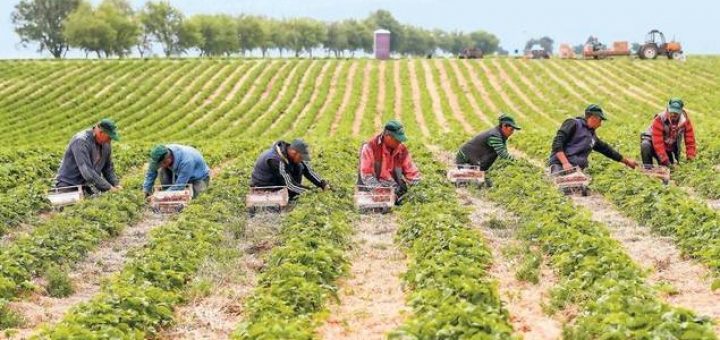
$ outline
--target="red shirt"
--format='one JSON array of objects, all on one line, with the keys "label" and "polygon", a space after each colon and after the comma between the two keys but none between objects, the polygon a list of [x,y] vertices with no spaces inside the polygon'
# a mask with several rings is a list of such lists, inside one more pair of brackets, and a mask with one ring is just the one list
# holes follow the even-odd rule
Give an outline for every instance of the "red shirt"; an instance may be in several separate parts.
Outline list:
[{"label": "red shirt", "polygon": [[669,161],[667,150],[674,146],[680,138],[684,138],[687,158],[692,160],[696,155],[696,143],[693,126],[686,113],[682,114],[677,124],[670,121],[668,112],[666,111],[657,115],[653,120],[648,132],[651,136],[653,147],[659,159],[661,164],[667,164]]},{"label": "red shirt", "polygon": [[[383,182],[387,181],[394,182],[392,173],[395,168],[399,167],[408,182],[412,183],[420,180],[420,172],[412,160],[410,155],[405,145],[401,144],[392,151],[382,142],[382,135],[378,135],[363,145],[361,152],[360,167],[360,176],[364,183],[365,179],[371,177],[379,181]],[[378,173],[376,173],[376,164],[378,167]]]}]

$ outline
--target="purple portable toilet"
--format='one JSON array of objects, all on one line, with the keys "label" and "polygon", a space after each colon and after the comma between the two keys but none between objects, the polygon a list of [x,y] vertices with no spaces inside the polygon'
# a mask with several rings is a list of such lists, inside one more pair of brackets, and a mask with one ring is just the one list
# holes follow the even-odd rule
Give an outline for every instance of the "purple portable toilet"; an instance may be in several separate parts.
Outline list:
[{"label": "purple portable toilet", "polygon": [[381,60],[386,60],[390,58],[390,46],[391,32],[387,30],[383,29],[379,29],[374,32],[374,54],[376,59]]}]

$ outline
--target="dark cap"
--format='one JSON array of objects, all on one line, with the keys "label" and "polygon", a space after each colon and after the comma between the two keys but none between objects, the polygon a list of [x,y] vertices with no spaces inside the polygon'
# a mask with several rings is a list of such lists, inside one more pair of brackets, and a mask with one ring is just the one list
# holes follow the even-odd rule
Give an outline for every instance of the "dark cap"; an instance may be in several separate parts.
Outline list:
[{"label": "dark cap", "polygon": [[510,125],[513,129],[517,130],[521,130],[521,128],[515,121],[513,117],[507,114],[503,113],[499,118],[499,121],[500,125],[505,124]]},{"label": "dark cap", "polygon": [[149,169],[158,169],[160,161],[161,163],[170,151],[166,146],[162,145],[155,145],[151,150],[150,154]]},{"label": "dark cap", "polygon": [[120,137],[118,133],[118,129],[114,121],[106,118],[101,120],[98,124],[98,126],[104,133],[108,134],[113,141],[119,141]]},{"label": "dark cap", "polygon": [[394,139],[402,143],[408,141],[404,131],[404,127],[400,121],[394,120],[389,120],[385,125],[384,129],[390,133]]},{"label": "dark cap", "polygon": [[300,153],[302,157],[303,161],[310,161],[309,149],[307,144],[304,140],[300,139],[295,139],[290,145],[289,147]]},{"label": "dark cap", "polygon": [[591,115],[597,116],[598,117],[602,120],[607,120],[607,118],[603,110],[599,105],[595,104],[590,104],[585,110],[585,112],[586,116]]}]

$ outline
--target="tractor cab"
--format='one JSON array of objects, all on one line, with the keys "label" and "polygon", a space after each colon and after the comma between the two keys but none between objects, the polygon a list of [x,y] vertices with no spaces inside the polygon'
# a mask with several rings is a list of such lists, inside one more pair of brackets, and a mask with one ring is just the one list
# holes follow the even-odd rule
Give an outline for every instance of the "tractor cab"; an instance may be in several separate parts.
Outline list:
[{"label": "tractor cab", "polygon": [[646,37],[645,42],[638,51],[638,56],[642,59],[656,59],[658,55],[666,56],[669,59],[681,59],[683,54],[682,48],[680,43],[675,41],[667,42],[664,33],[656,29],[649,31]]}]

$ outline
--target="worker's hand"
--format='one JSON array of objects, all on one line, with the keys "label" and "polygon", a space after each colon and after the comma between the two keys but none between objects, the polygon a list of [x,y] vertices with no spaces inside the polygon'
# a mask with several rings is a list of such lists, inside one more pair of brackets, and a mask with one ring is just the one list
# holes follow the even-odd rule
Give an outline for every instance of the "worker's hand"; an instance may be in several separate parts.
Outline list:
[{"label": "worker's hand", "polygon": [[569,163],[564,163],[563,165],[562,163],[563,170],[568,171],[572,170],[574,167]]},{"label": "worker's hand", "polygon": [[144,192],[145,199],[148,203],[151,199],[152,195],[152,193],[148,192]]},{"label": "worker's hand", "polygon": [[330,182],[324,181],[321,183],[321,187],[323,191],[326,191],[331,190]]},{"label": "worker's hand", "polygon": [[122,189],[120,188],[122,187],[116,186],[110,188],[110,192],[116,192]]},{"label": "worker's hand", "polygon": [[635,160],[627,158],[624,158],[622,161],[622,163],[626,165],[628,167],[634,169],[636,168],[638,164],[637,163]]}]

